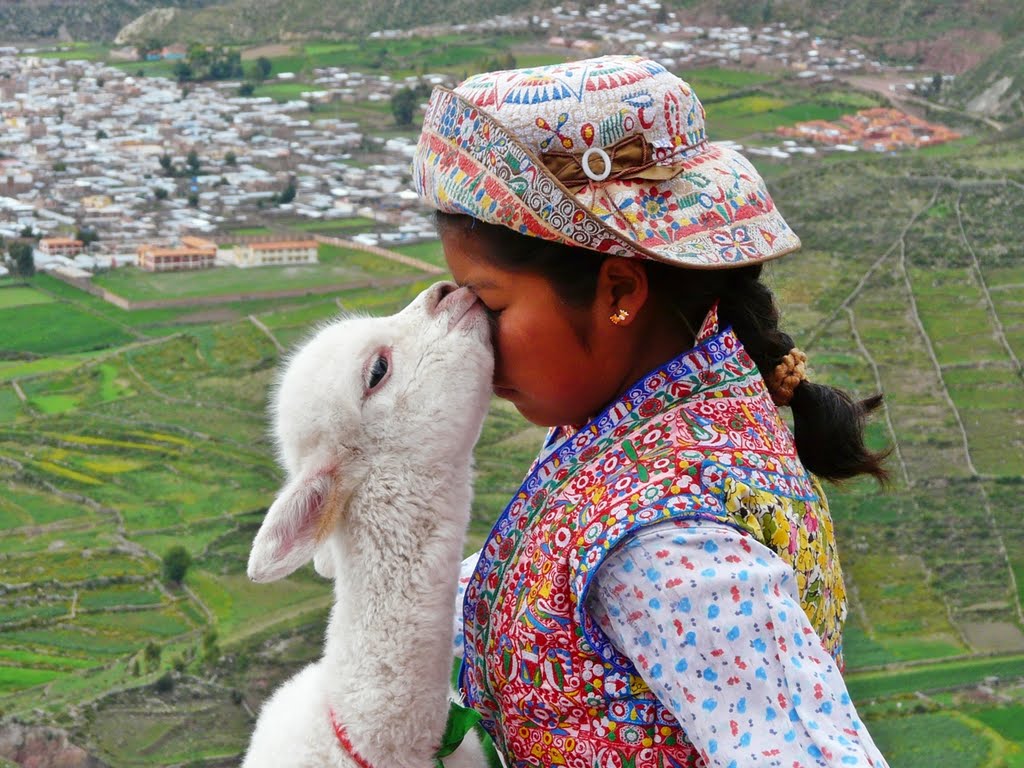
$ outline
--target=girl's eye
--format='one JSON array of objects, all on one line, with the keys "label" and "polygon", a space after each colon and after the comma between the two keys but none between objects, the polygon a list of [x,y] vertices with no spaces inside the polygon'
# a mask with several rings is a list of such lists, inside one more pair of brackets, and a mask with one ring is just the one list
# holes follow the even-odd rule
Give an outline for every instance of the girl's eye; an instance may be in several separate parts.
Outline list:
[{"label": "girl's eye", "polygon": [[374,389],[383,379],[387,373],[389,368],[388,359],[384,356],[380,354],[375,361],[370,370],[368,385],[369,390]]}]

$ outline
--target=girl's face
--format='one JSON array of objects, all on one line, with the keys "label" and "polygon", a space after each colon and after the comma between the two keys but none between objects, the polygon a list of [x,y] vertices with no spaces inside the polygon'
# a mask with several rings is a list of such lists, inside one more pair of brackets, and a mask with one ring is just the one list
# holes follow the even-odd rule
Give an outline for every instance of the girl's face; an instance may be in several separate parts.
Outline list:
[{"label": "girl's face", "polygon": [[524,417],[535,424],[549,426],[583,423],[614,398],[631,380],[621,381],[625,375],[608,344],[610,329],[614,329],[597,300],[591,308],[569,307],[559,298],[546,278],[538,274],[502,269],[489,256],[487,242],[470,231],[446,227],[441,235],[447,262],[456,282],[471,289],[488,309],[493,319],[495,357],[494,390],[496,395],[512,402]]}]

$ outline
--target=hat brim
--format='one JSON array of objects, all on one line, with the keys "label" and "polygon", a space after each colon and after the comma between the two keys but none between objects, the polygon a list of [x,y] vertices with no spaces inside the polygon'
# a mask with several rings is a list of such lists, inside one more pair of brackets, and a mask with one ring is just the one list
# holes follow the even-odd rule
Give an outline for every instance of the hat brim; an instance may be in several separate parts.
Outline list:
[{"label": "hat brim", "polygon": [[592,183],[570,191],[541,161],[492,115],[452,91],[438,87],[431,97],[413,164],[414,184],[421,197],[440,211],[465,214],[528,235],[620,256],[645,258],[691,268],[716,269],[742,266],[772,260],[800,248],[800,241],[776,209],[761,177],[743,155],[728,147],[708,142],[687,151],[678,174],[667,180],[633,179]]}]

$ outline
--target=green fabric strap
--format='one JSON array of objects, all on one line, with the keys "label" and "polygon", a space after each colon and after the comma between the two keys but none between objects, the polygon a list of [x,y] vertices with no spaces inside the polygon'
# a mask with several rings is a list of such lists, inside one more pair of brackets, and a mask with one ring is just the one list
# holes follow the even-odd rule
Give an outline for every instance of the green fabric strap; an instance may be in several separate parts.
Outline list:
[{"label": "green fabric strap", "polygon": [[460,746],[466,735],[482,718],[478,712],[472,709],[464,707],[453,701],[450,701],[449,711],[444,735],[440,746],[434,757],[435,768],[443,768],[442,758],[449,756]]}]

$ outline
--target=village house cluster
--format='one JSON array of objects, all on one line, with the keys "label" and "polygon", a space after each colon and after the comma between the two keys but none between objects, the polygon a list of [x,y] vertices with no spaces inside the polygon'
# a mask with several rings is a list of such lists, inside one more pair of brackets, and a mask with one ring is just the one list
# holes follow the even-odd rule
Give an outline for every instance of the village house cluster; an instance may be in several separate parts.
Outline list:
[{"label": "village house cluster", "polygon": [[778,134],[790,138],[807,140],[849,150],[856,149],[883,152],[922,147],[947,142],[961,137],[959,133],[940,125],[931,123],[890,108],[875,108],[860,111],[854,115],[845,115],[835,122],[819,120],[799,123],[794,126],[783,126],[776,129]]},{"label": "village house cluster", "polygon": [[[359,216],[381,221],[394,243],[431,235],[432,227],[413,194],[399,194],[408,187],[411,141],[398,139],[383,141],[365,137],[356,124],[335,119],[308,120],[310,102],[302,98],[280,103],[268,98],[238,98],[238,83],[190,84],[187,89],[165,78],[135,76],[100,63],[16,55],[14,49],[2,49],[0,61],[0,237],[15,238],[24,233],[59,238],[79,229],[96,233],[97,241],[73,247],[36,248],[37,268],[61,264],[89,271],[140,262],[140,248],[182,248],[182,237],[215,233],[226,225],[265,224],[279,214],[317,219]],[[379,79],[351,73],[348,90],[362,99],[385,92]],[[379,162],[367,168],[346,163],[355,147],[371,148]],[[290,183],[295,185],[295,200],[283,205],[272,202]],[[259,262],[250,255],[238,261],[248,266]],[[194,167],[187,162],[190,151],[196,154]],[[162,156],[171,159],[167,169],[161,165]]]}]

